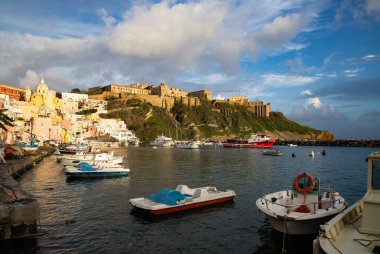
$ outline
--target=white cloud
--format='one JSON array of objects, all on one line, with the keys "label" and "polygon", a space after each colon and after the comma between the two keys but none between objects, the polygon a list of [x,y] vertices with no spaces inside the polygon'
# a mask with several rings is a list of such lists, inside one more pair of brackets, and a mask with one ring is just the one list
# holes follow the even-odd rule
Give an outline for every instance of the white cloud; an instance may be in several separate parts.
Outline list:
[{"label": "white cloud", "polygon": [[366,9],[369,13],[374,12],[380,12],[380,1],[376,0],[367,0],[366,3]]},{"label": "white cloud", "polygon": [[183,78],[181,82],[193,83],[200,84],[204,84],[213,85],[226,83],[230,81],[232,79],[231,78],[224,74],[220,73],[215,73],[211,74],[203,76],[198,74],[194,74],[193,76],[189,78],[184,79]]},{"label": "white cloud", "polygon": [[[88,25],[79,22],[77,28],[71,19],[66,26],[58,17],[51,23],[54,29],[36,34],[35,25],[23,29],[34,33],[21,33],[0,31],[0,80],[11,84],[25,78],[28,70],[38,73],[49,73],[57,79],[57,84],[66,84],[57,88],[69,90],[80,85],[84,86],[104,85],[111,82],[147,82],[151,83],[163,81],[174,84],[184,79],[189,70],[194,70],[200,77],[192,81],[202,84],[224,84],[230,81],[234,74],[239,73],[241,56],[244,56],[249,62],[254,61],[259,54],[277,51],[299,50],[309,45],[301,40],[297,40],[297,36],[306,31],[318,17],[317,13],[325,8],[313,3],[307,3],[297,0],[291,1],[275,0],[269,3],[265,1],[258,1],[254,4],[244,1],[237,3],[232,1],[200,0],[200,1],[178,3],[171,1],[150,4],[143,1],[131,2],[131,7],[118,22],[107,12],[108,8],[92,8],[94,17],[104,20],[102,26]],[[306,84],[316,81],[317,77],[297,76],[266,76],[261,79],[267,86],[272,81],[279,82],[272,85],[290,86]],[[40,21],[48,22],[39,16]]]},{"label": "white cloud", "polygon": [[221,2],[212,1],[197,3],[192,3],[171,5],[166,1],[158,4],[154,4],[150,6],[137,6],[128,12],[128,18],[115,27],[108,44],[111,52],[128,56],[135,56],[141,58],[151,58],[172,57],[181,58],[188,61],[195,59],[206,47],[215,34],[217,28],[222,22],[227,10],[226,5]]},{"label": "white cloud", "polygon": [[311,90],[308,89],[303,91],[299,94],[302,96],[312,96],[313,94]]},{"label": "white cloud", "polygon": [[217,94],[214,98],[214,99],[219,100],[225,100],[225,97],[220,94]]},{"label": "white cloud", "polygon": [[302,123],[321,121],[332,120],[346,119],[345,113],[338,111],[336,107],[328,104],[322,104],[319,99],[315,99],[314,101],[309,101],[307,106],[298,105],[294,105],[291,112],[288,117],[296,121],[300,121]]},{"label": "white cloud", "polygon": [[317,109],[322,107],[322,103],[320,99],[321,98],[315,97],[313,98],[306,99],[308,100],[306,102],[308,106],[313,106],[311,107],[317,108]]},{"label": "white cloud", "polygon": [[345,76],[350,78],[358,76],[359,72],[363,71],[365,69],[363,68],[357,68],[355,69],[348,69],[343,71],[343,72]]},{"label": "white cloud", "polygon": [[261,76],[263,80],[263,84],[266,86],[283,87],[288,87],[301,86],[312,83],[316,82],[319,78],[320,77],[312,76],[304,76],[292,75],[272,74],[266,74]]},{"label": "white cloud", "polygon": [[380,56],[378,55],[371,54],[367,55],[361,58],[364,60],[371,61],[377,60],[380,60]]},{"label": "white cloud", "polygon": [[20,78],[19,79],[18,81],[22,88],[28,87],[27,86],[33,90],[35,85],[36,85],[41,78],[41,76],[36,73],[37,72],[31,70],[27,70],[24,77]]}]

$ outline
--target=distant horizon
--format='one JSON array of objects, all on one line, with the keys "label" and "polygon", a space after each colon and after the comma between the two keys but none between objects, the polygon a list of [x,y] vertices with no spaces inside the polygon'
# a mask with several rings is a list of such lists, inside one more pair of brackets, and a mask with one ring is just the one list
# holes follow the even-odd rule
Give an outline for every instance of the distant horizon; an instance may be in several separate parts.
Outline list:
[{"label": "distant horizon", "polygon": [[35,0],[32,5],[28,0],[2,0],[0,11],[0,82],[20,87],[33,87],[43,76],[50,89],[60,92],[77,88],[85,90],[91,87],[109,84],[147,83],[157,85],[163,82],[170,86],[190,91],[211,90],[214,98],[227,98],[233,93],[246,96],[253,101],[259,100],[271,104],[271,110],[283,112],[286,117],[301,124],[320,130],[328,130],[340,139],[380,139],[380,73],[380,0],[328,0],[310,1],[306,0],[238,1],[199,0],[195,1],[119,1],[113,0],[85,1],[51,1]]}]

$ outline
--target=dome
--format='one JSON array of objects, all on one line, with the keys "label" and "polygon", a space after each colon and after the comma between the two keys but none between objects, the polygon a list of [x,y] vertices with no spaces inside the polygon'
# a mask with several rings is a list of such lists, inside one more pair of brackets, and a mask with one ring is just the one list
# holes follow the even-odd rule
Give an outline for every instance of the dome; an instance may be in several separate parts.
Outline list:
[{"label": "dome", "polygon": [[39,84],[38,83],[35,89],[35,92],[40,93],[46,93],[48,91],[48,87],[45,83],[44,79],[42,78]]}]

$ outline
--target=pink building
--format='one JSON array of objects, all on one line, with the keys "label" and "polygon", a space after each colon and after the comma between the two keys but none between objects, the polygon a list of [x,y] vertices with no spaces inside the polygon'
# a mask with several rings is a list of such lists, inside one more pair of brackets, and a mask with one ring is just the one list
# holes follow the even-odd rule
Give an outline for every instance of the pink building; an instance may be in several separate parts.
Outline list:
[{"label": "pink building", "polygon": [[33,118],[32,132],[36,137],[38,140],[42,141],[49,140],[51,139],[50,135],[51,135],[52,124],[52,120],[51,118],[47,118],[35,117],[37,118]]}]

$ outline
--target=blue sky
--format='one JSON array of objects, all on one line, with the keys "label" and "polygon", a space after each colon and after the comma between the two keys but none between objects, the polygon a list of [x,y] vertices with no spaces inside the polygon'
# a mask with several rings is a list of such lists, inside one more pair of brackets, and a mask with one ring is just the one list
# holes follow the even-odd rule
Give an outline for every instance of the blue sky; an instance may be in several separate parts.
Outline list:
[{"label": "blue sky", "polygon": [[291,120],[322,130],[330,130],[337,138],[356,139],[380,139],[380,0],[352,1],[304,0],[244,1],[176,1],[68,0],[64,1],[20,0],[16,1],[2,0],[0,6],[0,82],[17,86],[34,88],[42,74],[50,89],[65,93],[74,88],[86,89],[97,85],[140,83],[158,85],[163,82],[186,91],[210,89],[214,98],[228,98],[233,95],[244,95],[251,99],[271,103],[272,111],[281,111]]}]

